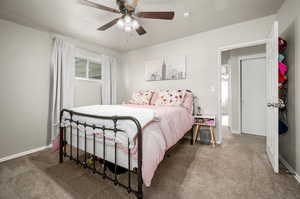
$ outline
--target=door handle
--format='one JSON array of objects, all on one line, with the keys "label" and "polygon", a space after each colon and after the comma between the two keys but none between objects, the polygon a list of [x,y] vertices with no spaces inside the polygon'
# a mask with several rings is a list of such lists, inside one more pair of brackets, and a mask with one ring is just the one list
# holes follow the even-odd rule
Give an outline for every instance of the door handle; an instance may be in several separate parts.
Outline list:
[{"label": "door handle", "polygon": [[267,107],[272,107],[275,106],[271,103],[267,103]]},{"label": "door handle", "polygon": [[281,104],[279,103],[267,103],[267,107],[280,108],[281,106]]}]

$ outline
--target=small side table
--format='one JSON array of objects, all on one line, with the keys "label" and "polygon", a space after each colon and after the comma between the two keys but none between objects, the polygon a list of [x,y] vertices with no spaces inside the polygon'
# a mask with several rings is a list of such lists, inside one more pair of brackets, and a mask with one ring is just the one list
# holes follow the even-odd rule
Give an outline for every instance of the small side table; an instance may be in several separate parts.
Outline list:
[{"label": "small side table", "polygon": [[193,134],[193,138],[192,143],[194,144],[196,141],[200,133],[200,129],[203,128],[209,128],[211,137],[211,143],[215,148],[216,143],[215,134],[216,121],[216,117],[215,116],[207,115],[197,115],[195,116],[194,117],[194,121]]}]

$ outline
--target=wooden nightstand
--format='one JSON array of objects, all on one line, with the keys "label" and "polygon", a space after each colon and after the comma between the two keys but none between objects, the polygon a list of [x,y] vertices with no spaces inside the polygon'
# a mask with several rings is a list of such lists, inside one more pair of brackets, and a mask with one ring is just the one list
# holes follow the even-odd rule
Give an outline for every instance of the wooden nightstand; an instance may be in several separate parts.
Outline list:
[{"label": "wooden nightstand", "polygon": [[193,136],[192,141],[193,145],[195,143],[200,133],[200,129],[203,128],[208,128],[210,131],[211,139],[211,143],[214,147],[216,145],[215,132],[216,122],[216,118],[215,116],[205,115],[198,115],[194,116]]}]

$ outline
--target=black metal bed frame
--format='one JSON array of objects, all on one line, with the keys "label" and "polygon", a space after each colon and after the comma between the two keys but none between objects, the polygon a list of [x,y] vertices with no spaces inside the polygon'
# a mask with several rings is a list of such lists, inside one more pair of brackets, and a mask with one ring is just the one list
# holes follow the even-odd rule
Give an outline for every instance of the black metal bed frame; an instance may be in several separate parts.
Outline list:
[{"label": "black metal bed frame", "polygon": [[[143,199],[143,190],[142,167],[142,160],[143,156],[142,149],[143,149],[142,142],[142,130],[141,126],[139,122],[136,118],[128,116],[98,116],[87,114],[85,114],[66,109],[63,109],[60,113],[60,137],[59,158],[59,162],[63,164],[64,157],[68,157],[70,160],[74,161],[79,164],[85,168],[92,170],[93,173],[102,176],[103,179],[107,179],[113,182],[115,186],[119,186],[126,189],[130,193],[134,193],[138,199]],[[107,169],[105,155],[106,144],[105,131],[113,131],[116,138],[117,133],[126,133],[124,130],[117,128],[117,122],[122,120],[133,121],[137,128],[137,132],[138,164],[137,172],[131,171],[131,157],[130,142],[128,137],[128,147],[127,145],[128,153],[128,181],[127,185],[123,184],[118,180],[117,167],[117,144],[114,140],[114,172],[114,177],[111,177],[106,174]],[[97,159],[96,154],[96,137],[94,132],[93,134],[93,152],[92,156],[93,160],[93,165],[92,167],[87,164],[87,160],[86,141],[87,138],[86,129],[88,127],[95,129],[102,130],[103,134],[103,165],[102,172],[96,169],[96,165],[95,164]],[[103,120],[108,120],[113,121],[114,126],[113,128],[109,128],[105,126],[97,126],[94,124],[83,123],[77,120],[73,120],[74,115],[85,117],[93,118]],[[84,128],[84,160],[83,162],[79,160],[79,130],[78,125],[82,125]],[[73,157],[72,148],[73,148],[72,137],[72,123],[77,124],[77,137],[76,158]],[[67,154],[66,145],[68,144],[66,140],[66,127],[62,126],[63,119],[69,122],[71,127],[70,130],[70,154]],[[137,190],[134,190],[131,185],[131,173],[137,173]],[[173,146],[167,150],[166,154],[169,158],[169,153],[178,143]],[[70,118],[63,118],[64,113],[68,113],[70,116]],[[195,105],[193,101],[193,110],[195,110]],[[185,91],[192,93],[189,89]],[[191,142],[192,145],[192,139]]]},{"label": "black metal bed frame", "polygon": [[[113,182],[115,186],[119,186],[124,188],[130,193],[134,193],[138,199],[143,199],[143,191],[142,168],[142,129],[140,124],[138,120],[133,117],[121,116],[114,116],[110,117],[106,116],[98,116],[87,114],[80,113],[65,109],[63,109],[60,114],[60,137],[59,158],[59,162],[63,164],[64,157],[68,157],[70,160],[74,161],[78,164],[93,171],[93,173],[102,176],[103,179],[107,179]],[[123,184],[118,180],[117,167],[117,144],[114,139],[114,177],[108,176],[106,172],[107,169],[105,155],[106,142],[105,135],[105,131],[113,131],[116,138],[117,133],[126,133],[124,130],[117,128],[117,122],[122,120],[126,120],[134,122],[137,128],[138,134],[137,132],[138,157],[137,180],[138,181],[137,190],[133,190],[131,183],[131,173],[134,171],[131,171],[131,154],[129,138],[128,139],[128,181],[127,185]],[[103,134],[103,166],[102,171],[96,169],[96,163],[97,159],[96,154],[96,137],[94,132],[93,135],[93,166],[87,165],[87,158],[86,143],[87,137],[86,128],[89,127],[94,129],[102,130]],[[113,121],[114,126],[113,128],[109,128],[105,126],[97,126],[94,124],[83,123],[77,120],[73,120],[74,115],[104,120],[109,120]],[[79,130],[78,125],[82,125],[84,128],[84,161],[79,161]],[[73,146],[72,139],[72,123],[77,124],[77,139],[76,156],[74,159],[72,150]],[[70,150],[68,155],[67,151],[66,130],[67,128],[62,125],[63,120],[70,122]],[[65,112],[70,115],[70,118],[63,118]]]}]

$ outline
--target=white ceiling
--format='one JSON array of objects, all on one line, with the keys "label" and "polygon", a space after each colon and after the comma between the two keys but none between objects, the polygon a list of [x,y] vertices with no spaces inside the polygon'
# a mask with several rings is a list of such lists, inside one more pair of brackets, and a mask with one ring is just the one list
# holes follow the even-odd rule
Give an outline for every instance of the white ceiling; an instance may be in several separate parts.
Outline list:
[{"label": "white ceiling", "polygon": [[[284,0],[141,0],[137,9],[143,11],[176,11],[175,20],[169,21],[146,19],[141,19],[140,22],[148,32],[145,36],[139,36],[134,32],[128,34],[117,28],[116,26],[104,32],[97,31],[97,28],[120,15],[111,13],[88,7],[78,4],[76,0],[0,0],[0,18],[8,20],[24,25],[69,36],[83,40],[94,42],[106,47],[121,51],[130,50],[156,44],[224,26],[273,14],[277,12]],[[115,0],[92,0],[111,7],[116,8]],[[190,18],[184,18],[183,15],[186,11],[190,12]]]}]

